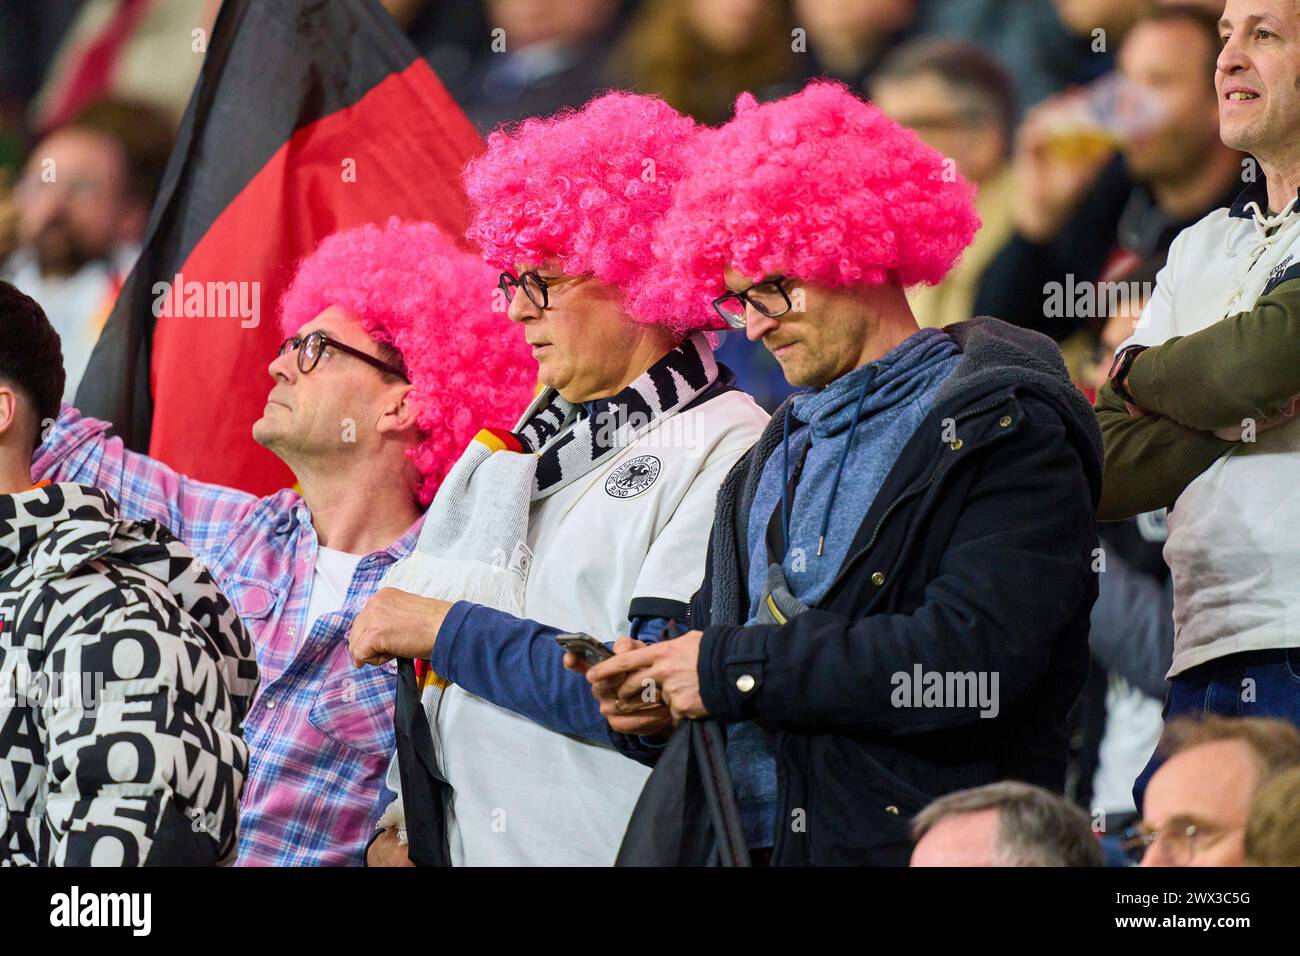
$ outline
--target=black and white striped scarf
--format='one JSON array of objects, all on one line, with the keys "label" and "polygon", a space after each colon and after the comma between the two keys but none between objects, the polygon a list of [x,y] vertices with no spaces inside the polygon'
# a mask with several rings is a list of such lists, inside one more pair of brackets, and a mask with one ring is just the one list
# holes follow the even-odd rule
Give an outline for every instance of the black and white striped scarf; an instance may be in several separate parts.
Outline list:
[{"label": "black and white striped scarf", "polygon": [[528,408],[513,432],[525,451],[536,453],[538,458],[531,498],[537,500],[548,496],[590,471],[608,456],[625,447],[659,421],[681,411],[716,380],[719,370],[706,336],[699,332],[692,334],[621,391],[596,403],[599,410],[592,416],[584,416],[582,407],[564,400],[553,387],[544,389]]}]

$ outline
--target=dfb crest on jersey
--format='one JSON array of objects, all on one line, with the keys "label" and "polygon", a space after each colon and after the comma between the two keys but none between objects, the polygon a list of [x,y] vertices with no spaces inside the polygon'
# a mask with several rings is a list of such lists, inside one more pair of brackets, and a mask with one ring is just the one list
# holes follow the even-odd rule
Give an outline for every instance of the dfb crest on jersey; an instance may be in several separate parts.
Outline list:
[{"label": "dfb crest on jersey", "polygon": [[652,455],[644,455],[626,461],[611,473],[604,484],[607,494],[617,498],[631,498],[648,489],[656,480],[661,470],[661,464],[658,458]]}]

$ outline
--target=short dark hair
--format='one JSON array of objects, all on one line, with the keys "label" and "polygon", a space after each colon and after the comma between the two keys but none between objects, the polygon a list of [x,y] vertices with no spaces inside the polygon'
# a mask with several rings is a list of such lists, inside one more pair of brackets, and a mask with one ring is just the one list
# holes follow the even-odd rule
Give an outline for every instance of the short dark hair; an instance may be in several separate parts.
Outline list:
[{"label": "short dark hair", "polygon": [[906,80],[929,74],[937,75],[960,101],[966,110],[995,121],[1004,131],[1009,143],[1016,127],[1018,106],[1015,82],[1008,70],[992,55],[981,47],[965,41],[941,38],[925,38],[905,43],[887,56],[870,80],[871,87],[887,82]]},{"label": "short dark hair", "polygon": [[1207,43],[1209,54],[1207,81],[1213,86],[1218,57],[1222,47],[1222,41],[1219,29],[1219,17],[1203,7],[1190,3],[1166,3],[1149,8],[1141,14],[1130,29],[1128,35],[1138,26],[1148,23],[1159,23],[1186,22],[1202,33]]},{"label": "short dark hair", "polygon": [[92,102],[81,110],[64,128],[94,131],[117,142],[121,148],[125,159],[128,196],[147,205],[151,205],[160,187],[173,145],[175,124],[168,115],[145,103],[124,98],[106,97]]},{"label": "short dark hair", "polygon": [[43,421],[57,419],[66,379],[62,358],[60,338],[39,305],[8,282],[0,281],[0,381],[10,385],[32,402],[36,413],[32,438],[33,450],[40,445]]}]

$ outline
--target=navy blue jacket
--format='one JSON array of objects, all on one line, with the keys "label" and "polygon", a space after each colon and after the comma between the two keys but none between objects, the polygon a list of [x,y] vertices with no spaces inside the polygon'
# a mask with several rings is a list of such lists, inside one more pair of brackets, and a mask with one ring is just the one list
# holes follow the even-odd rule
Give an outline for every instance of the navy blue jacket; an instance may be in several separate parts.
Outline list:
[{"label": "navy blue jacket", "polygon": [[[1089,614],[1097,595],[1095,510],[1101,487],[1101,445],[1095,415],[1068,378],[1056,346],[1041,334],[983,317],[948,328],[964,355],[899,459],[869,509],[835,583],[821,603],[783,624],[742,626],[748,612],[746,536],[748,506],[768,455],[779,446],[786,403],[755,446],[735,467],[720,491],[704,584],[692,603],[690,627],[703,630],[699,667],[701,698],[710,715],[723,722],[759,720],[777,734],[778,814],[773,864],[905,864],[910,853],[910,818],[944,793],[1010,778],[1062,790],[1066,757],[1065,718],[1087,675]],[[699,803],[683,773],[681,760],[655,769],[633,816],[619,863],[694,862],[661,827],[674,802]],[[915,676],[918,664],[923,672],[997,674],[997,716],[981,717],[979,704],[899,707],[901,675]]]}]

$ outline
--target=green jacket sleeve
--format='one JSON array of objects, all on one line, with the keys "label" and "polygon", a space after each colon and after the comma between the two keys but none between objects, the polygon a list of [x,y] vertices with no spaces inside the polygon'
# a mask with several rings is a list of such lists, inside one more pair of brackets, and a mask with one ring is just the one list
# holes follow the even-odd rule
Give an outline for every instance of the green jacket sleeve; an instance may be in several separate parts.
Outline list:
[{"label": "green jacket sleeve", "polygon": [[1300,394],[1300,280],[1291,280],[1258,299],[1253,310],[1232,315],[1199,332],[1170,339],[1139,354],[1124,382],[1140,407],[1191,428],[1209,431],[1223,427],[1242,426],[1244,418],[1262,421],[1272,417],[1294,397]]},{"label": "green jacket sleeve", "polygon": [[1171,505],[1187,485],[1235,444],[1186,427],[1168,418],[1150,416],[1135,418],[1130,416],[1123,401],[1108,383],[1099,391],[1095,407],[1103,437],[1105,455],[1102,499],[1098,511],[1098,520],[1118,520]]}]

